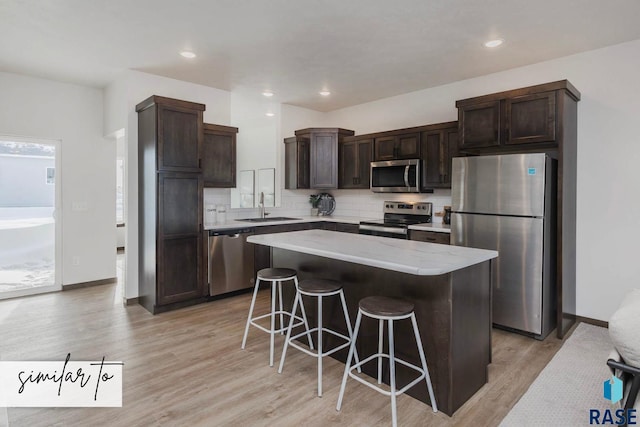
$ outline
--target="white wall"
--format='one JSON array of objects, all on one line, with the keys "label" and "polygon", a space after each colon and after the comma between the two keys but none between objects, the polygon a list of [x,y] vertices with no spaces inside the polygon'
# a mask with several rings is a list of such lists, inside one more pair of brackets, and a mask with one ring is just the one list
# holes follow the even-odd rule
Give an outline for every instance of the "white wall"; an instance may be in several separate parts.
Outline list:
[{"label": "white wall", "polygon": [[577,315],[608,320],[629,289],[640,287],[640,264],[637,260],[636,242],[640,241],[640,227],[637,220],[640,216],[640,181],[637,177],[637,166],[640,160],[640,146],[636,122],[640,107],[640,84],[638,78],[640,67],[640,40],[631,42],[442,86],[415,92],[327,113],[326,125],[350,128],[359,134],[457,119],[455,100],[568,78],[581,92],[582,98],[578,105]]},{"label": "white wall", "polygon": [[[113,162],[104,161],[115,157],[115,144],[109,144],[103,137],[103,90],[0,72],[0,133],[21,136],[61,140],[62,217],[62,284],[70,284],[116,277],[115,258],[115,212],[114,208],[115,192],[115,170]],[[75,211],[71,209],[73,202],[85,202],[87,211]],[[74,266],[71,261],[74,256],[80,257],[80,265]]]}]

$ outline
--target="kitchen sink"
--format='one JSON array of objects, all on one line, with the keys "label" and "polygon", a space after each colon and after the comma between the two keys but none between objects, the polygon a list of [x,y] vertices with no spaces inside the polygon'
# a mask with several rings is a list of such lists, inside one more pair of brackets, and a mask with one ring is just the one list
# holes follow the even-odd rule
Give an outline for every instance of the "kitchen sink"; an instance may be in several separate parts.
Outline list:
[{"label": "kitchen sink", "polygon": [[236,219],[236,221],[258,222],[267,222],[275,221],[296,220],[300,220],[300,218],[282,217],[266,217],[264,218],[252,218]]}]

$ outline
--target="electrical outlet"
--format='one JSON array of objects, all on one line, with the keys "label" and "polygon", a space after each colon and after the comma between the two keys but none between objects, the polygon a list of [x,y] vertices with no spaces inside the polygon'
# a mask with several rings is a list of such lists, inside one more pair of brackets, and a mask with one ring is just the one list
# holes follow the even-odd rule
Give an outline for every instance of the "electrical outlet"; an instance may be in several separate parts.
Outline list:
[{"label": "electrical outlet", "polygon": [[72,265],[77,266],[81,265],[80,264],[80,257],[78,256],[73,256],[72,259]]}]

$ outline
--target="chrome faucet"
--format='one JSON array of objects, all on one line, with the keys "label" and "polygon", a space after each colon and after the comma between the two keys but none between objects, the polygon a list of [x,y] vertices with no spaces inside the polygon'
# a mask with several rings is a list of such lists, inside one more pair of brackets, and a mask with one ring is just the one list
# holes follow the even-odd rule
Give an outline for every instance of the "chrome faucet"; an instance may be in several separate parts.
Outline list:
[{"label": "chrome faucet", "polygon": [[264,194],[265,193],[261,192],[258,206],[259,210],[259,217],[261,218],[265,218],[266,214],[265,212],[264,201]]}]

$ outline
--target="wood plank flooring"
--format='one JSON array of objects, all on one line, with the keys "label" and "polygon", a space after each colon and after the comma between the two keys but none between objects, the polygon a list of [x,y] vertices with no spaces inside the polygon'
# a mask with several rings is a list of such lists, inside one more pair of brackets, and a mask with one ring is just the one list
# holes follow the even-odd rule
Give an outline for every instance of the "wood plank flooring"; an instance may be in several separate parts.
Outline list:
[{"label": "wood plank flooring", "polygon": [[[0,359],[5,360],[63,360],[69,351],[73,360],[124,360],[123,408],[8,408],[9,426],[179,426],[374,426],[391,424],[391,410],[388,398],[352,380],[348,382],[342,411],[335,410],[344,365],[330,358],[325,358],[324,397],[316,396],[316,360],[293,349],[289,350],[283,373],[278,375],[277,369],[283,337],[276,337],[276,367],[268,367],[268,335],[251,328],[246,350],[239,349],[250,300],[250,293],[154,316],[139,306],[123,307],[118,284],[95,287],[9,300],[0,301]],[[498,424],[563,343],[552,336],[543,342],[499,330],[493,330],[493,362],[489,369],[489,382],[450,418],[442,413],[433,414],[430,407],[406,395],[398,398],[398,422],[405,426],[493,426]],[[257,308],[266,311],[269,294],[261,291]]]}]

